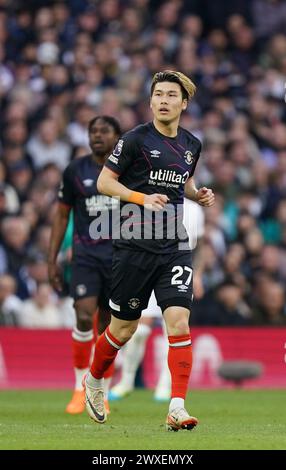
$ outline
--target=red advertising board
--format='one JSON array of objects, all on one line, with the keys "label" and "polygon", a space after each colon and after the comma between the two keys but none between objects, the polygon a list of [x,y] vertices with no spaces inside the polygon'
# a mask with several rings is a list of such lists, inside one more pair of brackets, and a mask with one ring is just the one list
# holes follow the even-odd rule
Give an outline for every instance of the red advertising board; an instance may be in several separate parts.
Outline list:
[{"label": "red advertising board", "polygon": [[[227,382],[219,378],[217,374],[217,369],[224,361],[237,360],[258,362],[262,365],[263,373],[259,378],[245,381],[244,386],[258,388],[286,388],[286,328],[192,328],[193,364],[190,386],[194,388],[217,388],[229,386]],[[164,339],[159,329],[158,330],[153,332],[152,338],[150,338],[144,362],[144,379],[147,387],[153,388],[158,376],[160,365],[160,353],[164,347]],[[155,367],[148,367],[152,362]]]},{"label": "red advertising board", "polygon": [[73,383],[73,374],[71,354],[71,332],[68,330],[33,330],[2,328],[0,331],[0,388],[70,388]]},{"label": "red advertising board", "polygon": [[[259,378],[247,381],[245,385],[249,387],[278,388],[286,387],[286,328],[194,328],[192,332],[193,344],[193,368],[191,382],[191,388],[212,388],[225,387],[227,384],[217,376],[216,370],[222,362],[228,360],[247,360],[259,362],[263,365],[263,374]],[[73,375],[71,355],[71,332],[67,330],[27,330],[3,328],[0,331],[0,388],[71,388],[73,384]],[[143,369],[143,375],[146,386],[151,388],[155,385],[158,375],[165,341],[160,328],[155,328],[148,340],[147,349],[144,360]]]}]

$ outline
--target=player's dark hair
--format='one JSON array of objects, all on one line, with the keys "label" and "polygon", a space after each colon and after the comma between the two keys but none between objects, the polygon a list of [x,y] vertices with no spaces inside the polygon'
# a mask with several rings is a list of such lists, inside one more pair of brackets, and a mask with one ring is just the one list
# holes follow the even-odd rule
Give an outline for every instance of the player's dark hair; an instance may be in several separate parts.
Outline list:
[{"label": "player's dark hair", "polygon": [[121,136],[122,133],[121,128],[119,123],[116,119],[111,116],[105,115],[100,115],[93,118],[89,121],[88,128],[88,133],[92,132],[91,131],[92,127],[99,119],[104,121],[105,122],[113,128],[115,133],[119,136]]},{"label": "player's dark hair", "polygon": [[151,97],[153,94],[156,83],[167,82],[173,82],[179,84],[182,92],[182,97],[187,100],[192,98],[196,90],[195,84],[185,75],[183,73],[171,70],[164,70],[166,71],[156,73],[153,77],[151,88]]}]

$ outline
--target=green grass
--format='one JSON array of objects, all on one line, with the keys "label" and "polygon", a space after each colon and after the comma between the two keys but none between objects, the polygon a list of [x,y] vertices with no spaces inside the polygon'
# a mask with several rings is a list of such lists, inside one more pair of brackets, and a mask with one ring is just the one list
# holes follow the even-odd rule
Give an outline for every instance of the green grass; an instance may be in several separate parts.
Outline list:
[{"label": "green grass", "polygon": [[0,449],[74,449],[105,450],[109,449],[162,450],[234,449],[286,449],[286,418],[285,391],[274,390],[268,391],[247,391],[243,390],[227,391],[196,391],[191,393],[186,407],[200,420],[200,425],[193,431],[166,432],[164,422],[168,405],[153,402],[151,392],[139,390],[122,401],[111,404],[111,414],[106,424],[102,425],[94,424],[85,413],[79,416],[69,416],[63,411],[70,396],[69,391],[0,391]]}]

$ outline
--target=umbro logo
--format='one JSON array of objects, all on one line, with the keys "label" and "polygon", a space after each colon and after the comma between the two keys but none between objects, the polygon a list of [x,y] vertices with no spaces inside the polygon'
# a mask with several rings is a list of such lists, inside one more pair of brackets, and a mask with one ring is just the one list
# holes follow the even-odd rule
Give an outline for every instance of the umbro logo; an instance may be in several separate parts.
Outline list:
[{"label": "umbro logo", "polygon": [[82,181],[84,182],[83,183],[85,187],[89,187],[92,186],[92,185],[94,181],[93,179],[86,179]]},{"label": "umbro logo", "polygon": [[160,151],[156,150],[152,150],[151,152],[150,150],[151,157],[155,158],[159,158],[159,156],[161,153]]},{"label": "umbro logo", "polygon": [[188,286],[184,285],[180,285],[179,287],[178,285],[178,290],[181,291],[187,291],[188,290]]}]

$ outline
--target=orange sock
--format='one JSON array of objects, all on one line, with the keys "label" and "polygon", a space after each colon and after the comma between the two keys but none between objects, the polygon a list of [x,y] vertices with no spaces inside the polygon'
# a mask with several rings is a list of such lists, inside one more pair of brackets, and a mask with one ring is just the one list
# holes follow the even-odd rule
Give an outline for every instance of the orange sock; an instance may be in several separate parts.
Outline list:
[{"label": "orange sock", "polygon": [[185,399],[187,393],[188,385],[192,367],[192,346],[190,333],[186,335],[178,336],[168,336],[169,343],[168,362],[169,367],[171,375],[172,385],[171,396],[172,398],[176,397]]},{"label": "orange sock", "polygon": [[80,369],[84,369],[89,367],[89,363],[93,341],[93,332],[92,330],[85,332],[80,331],[76,328],[74,328],[72,334],[72,352],[73,364],[74,368]]},{"label": "orange sock", "polygon": [[93,361],[91,366],[90,371],[93,377],[97,379],[101,379],[104,375],[109,367],[113,362],[119,350],[123,345],[125,343],[120,343],[110,332],[108,327],[100,337],[99,337],[96,343]]}]

